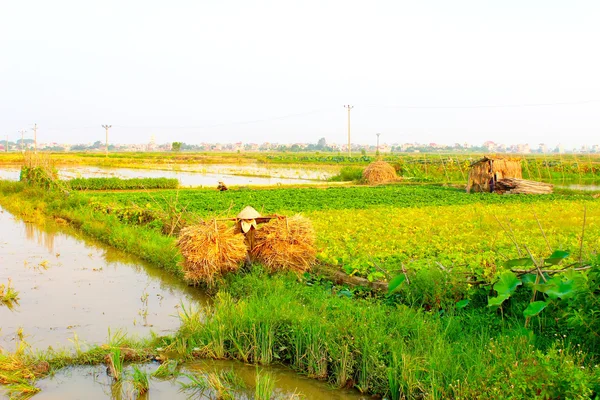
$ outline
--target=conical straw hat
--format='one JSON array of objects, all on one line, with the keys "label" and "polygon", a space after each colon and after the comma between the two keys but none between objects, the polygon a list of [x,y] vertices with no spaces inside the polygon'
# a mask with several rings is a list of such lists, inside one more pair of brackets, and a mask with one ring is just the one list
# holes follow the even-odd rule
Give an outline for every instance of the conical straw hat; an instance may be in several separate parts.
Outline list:
[{"label": "conical straw hat", "polygon": [[262,217],[261,216],[254,208],[250,206],[246,206],[237,216],[238,219],[248,220],[252,220],[258,218]]}]

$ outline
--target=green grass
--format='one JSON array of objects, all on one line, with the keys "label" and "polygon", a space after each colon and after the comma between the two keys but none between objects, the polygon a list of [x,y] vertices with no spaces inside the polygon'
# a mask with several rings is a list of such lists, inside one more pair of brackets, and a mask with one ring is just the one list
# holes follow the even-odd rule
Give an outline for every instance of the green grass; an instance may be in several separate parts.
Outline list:
[{"label": "green grass", "polygon": [[255,381],[255,400],[268,400],[272,399],[273,393],[275,386],[275,382],[274,377],[270,373],[257,369]]},{"label": "green grass", "polygon": [[149,392],[149,383],[148,374],[140,369],[136,366],[133,366],[132,370],[132,374],[131,378],[132,388],[136,398],[140,398],[138,397],[143,395]]},{"label": "green grass", "polygon": [[72,190],[115,190],[168,189],[176,189],[179,184],[178,180],[174,178],[132,178],[128,179],[114,178],[76,178],[65,181]]},{"label": "green grass", "polygon": [[545,323],[552,325],[543,332],[522,329],[523,319],[519,303],[506,306],[503,316],[478,307],[460,311],[452,307],[427,311],[419,307],[410,307],[402,303],[402,297],[375,299],[341,295],[340,289],[327,284],[298,284],[296,277],[269,277],[256,268],[251,274],[231,277],[218,293],[213,306],[201,312],[188,312],[176,339],[186,341],[188,347],[202,348],[206,357],[232,358],[258,364],[282,362],[311,377],[325,380],[339,387],[351,385],[366,393],[374,393],[395,398],[531,398],[542,393],[547,397],[588,398],[592,392],[600,390],[597,380],[600,376],[595,353],[586,353],[588,344],[562,324],[556,325],[550,315]]}]

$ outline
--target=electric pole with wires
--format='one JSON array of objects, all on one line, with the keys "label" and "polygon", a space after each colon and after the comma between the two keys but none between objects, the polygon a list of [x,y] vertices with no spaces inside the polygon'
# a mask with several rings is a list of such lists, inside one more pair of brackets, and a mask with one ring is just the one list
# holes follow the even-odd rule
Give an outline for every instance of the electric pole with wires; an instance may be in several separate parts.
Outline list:
[{"label": "electric pole with wires", "polygon": [[37,153],[37,124],[34,124],[33,130],[34,134],[34,153]]},{"label": "electric pole with wires", "polygon": [[347,120],[348,128],[348,156],[351,157],[351,143],[350,124],[350,113],[352,108],[354,108],[354,106],[348,105],[344,105],[344,108],[346,108],[348,113],[348,122]]},{"label": "electric pole with wires", "polygon": [[24,134],[26,131],[24,130],[20,130],[19,133],[21,133],[21,138],[22,136],[21,143],[21,150],[23,154],[24,152]]},{"label": "electric pole with wires", "polygon": [[101,126],[105,129],[106,135],[105,153],[106,158],[108,155],[108,130],[113,126],[111,125],[103,125]]}]

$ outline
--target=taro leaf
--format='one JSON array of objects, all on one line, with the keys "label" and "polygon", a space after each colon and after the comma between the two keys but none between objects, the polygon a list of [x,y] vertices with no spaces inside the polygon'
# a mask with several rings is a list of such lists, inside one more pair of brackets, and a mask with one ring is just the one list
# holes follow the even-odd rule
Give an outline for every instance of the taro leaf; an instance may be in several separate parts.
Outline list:
[{"label": "taro leaf", "polygon": [[536,280],[537,274],[529,273],[522,276],[521,279],[524,285],[529,286],[530,286],[536,283]]},{"label": "taro leaf", "polygon": [[406,276],[403,274],[401,274],[396,276],[389,282],[388,289],[388,294],[391,294],[398,290],[403,282],[406,280]]},{"label": "taro leaf", "polygon": [[499,306],[507,299],[511,296],[509,295],[500,295],[497,297],[488,298],[488,307],[492,307]]},{"label": "taro leaf", "polygon": [[493,287],[496,292],[497,292],[499,296],[506,295],[507,297],[511,295],[516,290],[517,286],[521,285],[522,283],[512,271],[506,271],[500,274],[498,282],[495,283]]},{"label": "taro leaf", "polygon": [[547,295],[552,299],[567,299],[575,294],[574,285],[575,287],[575,281],[572,279],[567,279],[563,280],[560,276],[555,276],[546,283],[547,284],[537,285],[537,289]]},{"label": "taro leaf", "polygon": [[552,253],[545,261],[546,263],[551,265],[555,265],[559,264],[559,263],[570,255],[570,253],[566,251],[562,251],[558,250]]},{"label": "taro leaf", "polygon": [[470,302],[470,299],[465,299],[458,301],[456,304],[456,309],[462,309],[466,307]]},{"label": "taro leaf", "polygon": [[527,308],[523,311],[523,315],[526,317],[532,317],[538,315],[548,304],[547,302],[541,301],[536,301],[531,303],[530,303]]},{"label": "taro leaf", "polygon": [[508,268],[512,268],[518,266],[534,266],[534,264],[531,258],[519,258],[517,259],[513,259],[509,260],[504,263],[504,266]]}]

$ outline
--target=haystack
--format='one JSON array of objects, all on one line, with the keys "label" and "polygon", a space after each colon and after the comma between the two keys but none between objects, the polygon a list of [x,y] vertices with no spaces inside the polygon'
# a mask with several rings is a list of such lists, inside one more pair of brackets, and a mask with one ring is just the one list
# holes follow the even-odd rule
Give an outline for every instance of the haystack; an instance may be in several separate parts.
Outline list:
[{"label": "haystack", "polygon": [[252,256],[266,267],[271,272],[286,270],[298,272],[309,271],[315,260],[316,251],[314,246],[315,236],[312,224],[308,219],[299,215],[291,217],[281,217],[272,219],[269,223],[263,225],[261,228],[256,230],[255,237],[255,245],[251,251]]},{"label": "haystack", "polygon": [[389,182],[397,179],[397,175],[395,169],[391,165],[386,162],[382,161],[375,161],[367,166],[367,167],[363,172],[363,177],[365,181],[369,184],[377,184]]},{"label": "haystack", "polygon": [[471,165],[466,191],[469,192],[472,190],[476,192],[490,192],[490,182],[496,182],[502,179],[509,178],[522,178],[522,173],[521,158],[516,158],[493,156],[486,156]]},{"label": "haystack", "polygon": [[217,278],[228,272],[238,271],[240,265],[246,258],[248,250],[243,235],[236,234],[233,228],[228,227],[224,224],[214,220],[207,223],[188,227],[182,229],[177,243],[184,258],[184,263],[183,267],[186,280],[195,283],[204,282],[210,284]]}]

